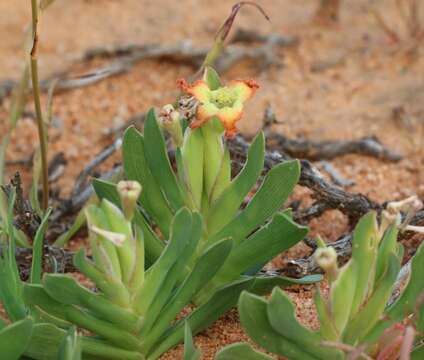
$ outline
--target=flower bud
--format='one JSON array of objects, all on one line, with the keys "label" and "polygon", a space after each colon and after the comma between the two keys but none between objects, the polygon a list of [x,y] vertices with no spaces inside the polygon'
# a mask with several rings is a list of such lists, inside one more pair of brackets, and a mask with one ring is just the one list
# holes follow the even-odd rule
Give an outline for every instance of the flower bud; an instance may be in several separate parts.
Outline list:
[{"label": "flower bud", "polygon": [[181,147],[183,142],[183,135],[181,126],[180,121],[180,115],[178,111],[174,109],[173,105],[167,103],[162,109],[160,113],[158,118],[160,126],[169,133],[177,147]]},{"label": "flower bud", "polygon": [[315,251],[314,256],[316,262],[325,272],[329,277],[330,281],[336,280],[338,273],[337,253],[333,247],[327,247],[323,248],[319,248]]},{"label": "flower bud", "polygon": [[142,190],[141,185],[136,181],[121,181],[117,184],[117,188],[121,201],[123,212],[127,220],[132,220],[138,199]]}]

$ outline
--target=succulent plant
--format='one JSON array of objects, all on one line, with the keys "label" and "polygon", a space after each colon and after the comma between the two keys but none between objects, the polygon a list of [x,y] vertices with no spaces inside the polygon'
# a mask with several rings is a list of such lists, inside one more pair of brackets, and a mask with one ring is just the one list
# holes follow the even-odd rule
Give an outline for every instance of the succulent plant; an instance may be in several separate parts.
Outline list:
[{"label": "succulent plant", "polygon": [[[258,86],[254,81],[235,81],[224,87],[213,68],[207,68],[203,78],[190,85],[182,79],[179,83],[181,88],[187,95],[180,98],[178,110],[171,105],[166,105],[157,118],[154,110],[150,110],[146,117],[143,134],[132,127],[126,130],[123,142],[123,162],[125,178],[139,182],[144,188],[133,221],[143,230],[146,247],[146,260],[148,264],[153,263],[161,254],[169,237],[172,219],[181,208],[186,207],[203,218],[202,232],[196,250],[181,273],[179,282],[190,272],[199,256],[209,247],[225,239],[231,239],[233,245],[223,266],[194,298],[196,304],[204,304],[219,289],[235,281],[239,281],[250,276],[254,279],[252,290],[259,293],[269,291],[273,286],[314,281],[317,277],[296,280],[277,276],[261,276],[256,273],[272,258],[300,241],[307,234],[307,228],[292,221],[290,211],[281,209],[298,180],[300,171],[299,162],[294,160],[276,166],[268,172],[259,188],[254,190],[263,170],[265,144],[263,132],[257,135],[250,146],[246,163],[237,176],[232,178],[231,158],[224,138],[235,136],[236,122],[242,117],[243,103],[253,95]],[[107,199],[122,207],[113,184],[95,179],[93,184],[99,197]],[[168,155],[164,132],[170,136],[174,145],[175,169]],[[245,207],[244,202],[252,192],[256,192]]]},{"label": "succulent plant", "polygon": [[24,296],[27,303],[52,323],[63,328],[74,325],[97,335],[80,337],[82,352],[86,356],[102,359],[155,359],[170,347],[184,339],[184,321],[197,330],[208,324],[211,316],[226,310],[228,297],[234,297],[234,288],[240,288],[235,294],[247,286],[248,280],[233,284],[226,295],[194,310],[189,316],[175,323],[176,317],[192,298],[218,271],[230,253],[232,242],[228,238],[208,246],[193,262],[193,267],[180,282],[181,274],[196,250],[203,229],[201,216],[184,207],[179,210],[171,222],[169,240],[158,259],[146,270],[144,260],[145,240],[139,227],[132,225],[131,220],[134,214],[134,205],[140,193],[140,186],[133,182],[121,182],[118,186],[121,202],[126,205],[124,212],[104,198],[99,205],[88,206],[86,213],[89,229],[92,260],[88,259],[83,248],[75,255],[74,262],[79,271],[95,284],[96,291],[83,286],[72,276],[60,274],[45,274],[40,284],[25,284]]},{"label": "succulent plant", "polygon": [[[330,286],[329,296],[326,300],[317,288],[315,295],[315,305],[320,325],[319,331],[313,331],[300,324],[294,314],[294,306],[282,290],[275,288],[269,300],[244,291],[239,300],[239,312],[242,325],[250,337],[263,348],[272,353],[292,359],[320,359],[375,358],[382,359],[381,354],[388,349],[382,337],[392,334],[389,341],[395,341],[393,326],[405,320],[416,323],[417,335],[422,331],[423,304],[424,282],[422,275],[424,268],[424,244],[420,246],[411,263],[411,271],[408,283],[394,303],[387,304],[398,276],[404,248],[397,241],[398,230],[400,219],[398,215],[388,227],[377,227],[376,213],[371,212],[361,219],[355,229],[352,242],[352,258],[342,268],[338,268],[336,255],[333,248],[320,247],[315,254],[316,261],[326,272]],[[218,356],[219,359],[230,359],[232,354],[240,350],[240,345],[236,344],[223,349]],[[242,354],[243,359],[261,359],[246,346]],[[398,357],[400,348],[391,347],[390,357],[383,359],[394,359]],[[423,350],[421,346],[412,351],[411,357],[418,359]],[[400,341],[406,337],[406,333],[397,331]]]}]

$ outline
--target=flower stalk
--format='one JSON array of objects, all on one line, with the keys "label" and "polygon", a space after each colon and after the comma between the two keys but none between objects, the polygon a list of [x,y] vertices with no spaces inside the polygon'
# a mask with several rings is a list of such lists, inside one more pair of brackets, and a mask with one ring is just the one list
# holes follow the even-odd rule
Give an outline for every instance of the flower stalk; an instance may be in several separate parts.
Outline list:
[{"label": "flower stalk", "polygon": [[43,194],[42,203],[42,207],[45,212],[48,208],[49,198],[48,169],[47,158],[47,136],[42,114],[40,96],[38,72],[38,59],[37,55],[38,45],[38,32],[37,28],[38,24],[38,7],[37,0],[31,0],[32,14],[32,27],[33,43],[30,55],[30,63],[33,94],[39,138],[41,154],[42,180]]}]

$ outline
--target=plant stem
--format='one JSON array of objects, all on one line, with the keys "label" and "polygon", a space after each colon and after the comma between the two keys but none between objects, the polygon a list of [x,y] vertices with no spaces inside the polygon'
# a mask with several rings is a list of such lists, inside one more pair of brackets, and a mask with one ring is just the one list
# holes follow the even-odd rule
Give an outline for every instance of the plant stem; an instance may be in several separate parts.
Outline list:
[{"label": "plant stem", "polygon": [[33,44],[30,56],[31,75],[32,81],[33,94],[38,130],[41,154],[42,177],[43,191],[42,207],[44,211],[48,208],[49,196],[48,171],[47,158],[47,139],[41,107],[38,74],[38,62],[37,57],[38,35],[37,31],[38,19],[38,5],[37,0],[31,0],[32,12],[32,24]]}]

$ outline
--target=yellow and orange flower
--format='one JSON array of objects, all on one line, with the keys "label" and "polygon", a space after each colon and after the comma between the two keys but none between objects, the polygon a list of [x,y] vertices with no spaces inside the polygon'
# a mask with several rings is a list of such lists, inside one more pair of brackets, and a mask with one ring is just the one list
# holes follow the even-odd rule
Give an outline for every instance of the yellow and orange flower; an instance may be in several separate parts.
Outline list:
[{"label": "yellow and orange flower", "polygon": [[185,92],[196,98],[199,102],[195,120],[190,123],[190,129],[198,128],[213,117],[217,117],[222,123],[225,130],[225,135],[228,139],[234,137],[237,132],[236,122],[239,121],[243,113],[243,105],[245,101],[252,97],[259,86],[254,80],[235,80],[230,82],[228,86],[221,87],[212,91],[204,80],[198,80],[190,85],[183,79],[178,81],[179,87]]}]

